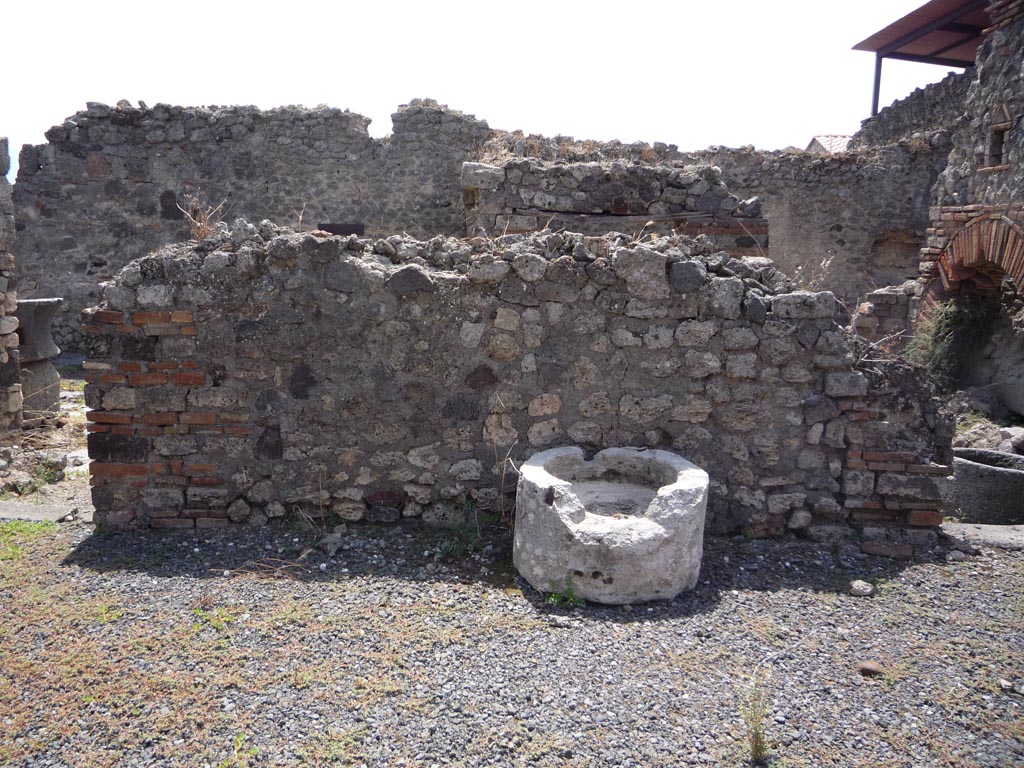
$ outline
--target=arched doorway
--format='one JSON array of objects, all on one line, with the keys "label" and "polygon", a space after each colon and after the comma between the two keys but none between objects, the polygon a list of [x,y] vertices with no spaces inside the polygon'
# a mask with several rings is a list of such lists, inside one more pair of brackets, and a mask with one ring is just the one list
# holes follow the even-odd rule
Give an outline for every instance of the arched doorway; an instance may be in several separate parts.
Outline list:
[{"label": "arched doorway", "polygon": [[1016,414],[1024,415],[1024,298],[1019,292],[1024,286],[1024,229],[1006,216],[996,213],[986,213],[971,219],[951,237],[936,264],[936,270],[923,295],[913,327],[918,340],[930,334],[932,341],[946,341],[947,387],[952,388],[985,386],[990,388],[1004,406]]}]

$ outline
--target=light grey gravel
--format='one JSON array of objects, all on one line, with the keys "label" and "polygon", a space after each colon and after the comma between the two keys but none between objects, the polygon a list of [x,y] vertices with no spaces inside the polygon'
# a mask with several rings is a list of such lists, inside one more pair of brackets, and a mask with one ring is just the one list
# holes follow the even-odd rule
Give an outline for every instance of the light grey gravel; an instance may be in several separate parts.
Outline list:
[{"label": "light grey gravel", "polygon": [[[630,766],[743,766],[748,755],[743,710],[763,691],[766,706],[756,713],[771,743],[770,764],[781,766],[1024,766],[1024,553],[982,548],[963,562],[896,563],[855,551],[796,542],[708,539],[699,587],[671,602],[621,607],[553,608],[509,571],[507,531],[436,533],[413,526],[351,526],[334,558],[318,551],[297,563],[313,536],[272,527],[171,535],[145,531],[97,535],[75,522],[28,554],[36,571],[0,563],[0,658],[20,660],[0,674],[0,764],[29,766],[101,765]],[[33,587],[58,593],[65,607],[34,613],[27,595]],[[51,676],[90,666],[106,674],[91,682]],[[873,600],[847,594],[854,578],[873,585]],[[866,660],[878,664],[882,674],[866,676],[859,669]]]}]

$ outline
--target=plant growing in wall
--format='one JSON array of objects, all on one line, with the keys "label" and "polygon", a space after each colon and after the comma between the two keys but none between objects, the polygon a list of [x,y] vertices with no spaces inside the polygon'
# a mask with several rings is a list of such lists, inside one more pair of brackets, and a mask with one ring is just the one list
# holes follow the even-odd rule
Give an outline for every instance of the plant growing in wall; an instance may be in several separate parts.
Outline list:
[{"label": "plant growing in wall", "polygon": [[956,388],[961,362],[970,352],[980,349],[987,338],[994,316],[998,311],[998,302],[973,296],[958,296],[934,306],[922,312],[915,325],[915,331],[906,348],[905,356],[908,361],[923,368],[928,379],[939,392],[951,392]]},{"label": "plant growing in wall", "polygon": [[183,213],[188,224],[191,236],[196,242],[201,242],[212,233],[222,219],[225,200],[216,206],[205,205],[197,194],[186,194],[183,198],[184,206],[177,204],[178,209]]}]

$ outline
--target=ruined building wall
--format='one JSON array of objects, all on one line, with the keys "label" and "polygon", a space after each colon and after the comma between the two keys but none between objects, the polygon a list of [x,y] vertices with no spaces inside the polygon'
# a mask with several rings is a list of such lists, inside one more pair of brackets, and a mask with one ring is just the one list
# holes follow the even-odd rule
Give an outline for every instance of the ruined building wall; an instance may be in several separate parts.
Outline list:
[{"label": "ruined building wall", "polygon": [[368,137],[368,118],[339,110],[290,108],[262,111],[253,107],[187,108],[158,105],[152,108],[133,108],[125,102],[115,109],[95,103],[47,132],[48,144],[23,148],[15,194],[25,296],[59,296],[66,299],[55,333],[60,344],[74,347],[78,311],[99,299],[99,283],[112,277],[125,263],[164,244],[185,239],[189,232],[179,207],[186,193],[198,191],[209,206],[224,202],[224,214],[298,224],[361,223],[368,233],[403,231],[422,236],[463,233],[465,226],[459,177],[462,161],[490,135],[486,123],[428,102],[414,102],[393,116],[394,135],[381,141]]},{"label": "ruined building wall", "polygon": [[974,76],[973,68],[963,72],[951,72],[941,81],[916,89],[908,96],[879,111],[877,115],[865,119],[849,144],[851,150],[887,144],[909,139],[918,133],[924,141],[930,140],[931,135],[939,131],[953,132],[964,115],[965,98]]},{"label": "ruined building wall", "polygon": [[724,150],[696,154],[692,159],[703,158],[722,169],[724,183],[739,197],[759,196],[762,201],[762,214],[769,224],[769,253],[779,267],[812,288],[834,290],[849,307],[875,287],[900,283],[917,276],[918,252],[927,230],[931,188],[945,164],[948,147],[939,136],[934,146],[905,143],[823,157],[803,153]]},{"label": "ruined building wall", "polygon": [[[1011,233],[1024,227],[1024,201],[1020,198],[1024,183],[1024,72],[1021,67],[1024,56],[1024,16],[1019,5],[996,2],[989,8],[990,17],[998,20],[979,50],[975,68],[977,73],[969,91],[965,105],[966,118],[954,134],[948,164],[935,187],[936,204],[931,210],[932,223],[927,244],[921,253],[921,292],[927,289],[938,295],[954,289],[959,280],[969,276],[968,266],[1002,262],[1006,252],[1013,250],[1014,242],[971,242],[964,257],[955,264],[947,251],[956,236],[971,225],[980,233],[981,218],[1000,218],[999,229]],[[1017,278],[1018,266],[1007,263],[1003,271]],[[994,153],[998,141],[998,158]]]},{"label": "ruined building wall", "polygon": [[[918,275],[918,253],[929,225],[930,191],[945,165],[950,142],[947,135],[935,135],[930,142],[899,142],[886,146],[828,156],[792,151],[761,151],[750,148],[716,148],[695,152],[681,152],[673,146],[591,142],[497,133],[484,147],[483,161],[506,169],[506,209],[498,221],[528,225],[533,219],[513,218],[520,208],[538,206],[517,199],[540,193],[551,197],[551,174],[562,168],[560,181],[578,179],[578,186],[559,208],[577,207],[608,211],[608,198],[623,197],[627,205],[642,204],[646,212],[661,212],[651,204],[678,202],[661,192],[677,193],[667,184],[659,185],[655,169],[664,168],[679,174],[689,166],[712,166],[721,170],[715,177],[737,199],[759,198],[761,222],[743,222],[749,232],[736,232],[738,222],[726,219],[724,228],[713,223],[683,232],[708,231],[722,248],[761,251],[806,286],[833,290],[851,307],[866,293],[879,286],[901,283]],[[649,169],[641,184],[623,185],[621,179],[606,180],[609,165]],[[641,230],[645,220],[631,217],[606,218],[594,222],[631,231]],[[532,152],[551,170],[538,175],[538,163],[525,159]],[[578,215],[565,221],[570,230],[584,225]],[[768,236],[764,243],[763,222],[767,222]],[[632,194],[622,195],[622,186],[629,187]],[[604,190],[618,186],[615,196]]]},{"label": "ruined building wall", "polygon": [[515,160],[498,165],[464,163],[462,178],[470,232],[505,233],[528,232],[546,228],[595,235],[616,231],[637,237],[654,233],[705,234],[717,248],[726,248],[735,255],[766,255],[768,247],[768,223],[759,218],[760,204],[743,204],[723,185],[721,171],[708,165],[681,167],[610,160],[579,163],[553,163],[532,159]]},{"label": "ruined building wall", "polygon": [[434,522],[454,521],[467,505],[497,508],[500,471],[506,453],[517,461],[543,447],[576,442],[589,448],[630,445],[672,448],[711,474],[710,530],[776,534],[788,528],[821,538],[847,535],[854,521],[877,547],[912,547],[932,542],[941,507],[938,478],[949,471],[949,434],[927,396],[885,374],[853,370],[851,340],[835,325],[836,303],[831,293],[789,293],[791,283],[765,260],[737,260],[689,238],[588,237],[559,233],[421,242],[401,235],[375,240],[295,233],[241,221],[199,244],[172,246],[128,265],[106,290],[106,304],[85,314],[97,354],[86,364],[94,499],[100,523],[192,528],[303,514],[384,521],[415,515]]},{"label": "ruined building wall", "polygon": [[[1024,36],[1024,16],[1018,16],[989,33],[978,52],[976,64],[977,75],[968,91],[965,107],[966,118],[955,133],[947,167],[942,175],[937,192],[940,206],[1020,204],[1024,180]],[[1002,151],[999,160],[992,158],[995,133],[1002,133]],[[993,127],[1004,123],[1004,113],[1009,124],[1006,131],[994,131]]]},{"label": "ruined building wall", "polygon": [[22,394],[18,376],[18,336],[16,332],[18,322],[14,314],[18,302],[15,287],[13,245],[15,232],[14,211],[12,203],[10,186],[6,179],[10,162],[7,139],[0,136],[0,434],[19,426],[21,422]]},{"label": "ruined building wall", "polygon": [[[945,162],[947,147],[908,142],[835,156],[719,148],[685,154],[672,145],[583,142],[489,131],[485,123],[427,102],[416,102],[394,115],[394,135],[381,141],[367,137],[366,118],[332,109],[281,109],[264,112],[251,108],[199,109],[161,106],[148,109],[94,105],[48,132],[49,144],[24,149],[15,196],[25,295],[60,295],[67,299],[54,333],[64,348],[80,348],[76,311],[97,300],[99,285],[126,263],[160,245],[183,239],[188,232],[178,207],[185,193],[199,189],[210,205],[226,199],[226,215],[296,225],[301,213],[304,230],[326,223],[362,223],[370,235],[404,231],[419,236],[472,234],[482,227],[492,235],[544,225],[595,234],[611,230],[670,232],[675,223],[661,218],[691,204],[696,208],[738,199],[761,198],[761,220],[750,212],[674,226],[685,234],[707,234],[717,246],[739,253],[768,255],[807,286],[835,289],[848,305],[876,286],[897,283],[916,275],[917,255],[928,221],[928,192]],[[694,165],[717,166],[722,173],[710,180],[710,191],[729,188],[720,201],[705,191],[694,196],[671,181]],[[482,194],[479,179],[462,179],[463,162],[488,164],[505,171],[498,195]]]},{"label": "ruined building wall", "polygon": [[[995,301],[1001,300],[1001,279],[1010,278],[1019,292],[1024,281],[1024,144],[1024,3],[1019,0],[998,0],[988,6],[993,25],[979,49],[975,67],[977,74],[966,97],[965,118],[954,135],[948,165],[935,187],[936,199],[928,241],[921,254],[921,274],[914,303],[908,307],[906,323],[909,328],[921,314],[939,302],[964,292],[987,294]],[[975,385],[992,385],[1002,404],[1016,413],[1024,413],[1024,371],[1019,352],[1024,342],[1012,319],[1004,315],[991,325],[993,335],[972,367],[971,382]]]}]

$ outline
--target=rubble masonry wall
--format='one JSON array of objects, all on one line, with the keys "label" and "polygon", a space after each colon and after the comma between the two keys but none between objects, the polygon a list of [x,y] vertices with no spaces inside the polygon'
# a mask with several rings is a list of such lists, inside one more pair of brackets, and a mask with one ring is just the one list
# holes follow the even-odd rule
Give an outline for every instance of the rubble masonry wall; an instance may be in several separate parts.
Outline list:
[{"label": "rubble masonry wall", "polygon": [[949,429],[913,376],[896,383],[892,372],[855,370],[852,342],[835,324],[836,302],[830,293],[791,293],[791,282],[766,259],[738,260],[690,238],[594,238],[554,232],[497,238],[364,239],[295,232],[239,221],[202,242],[172,246],[127,265],[107,289],[105,304],[86,313],[84,328],[97,352],[86,364],[93,491],[98,521],[109,525],[212,526],[299,514],[383,521],[414,515],[436,523],[456,522],[468,507],[500,508],[500,476],[506,455],[517,462],[543,447],[575,443],[593,450],[618,444],[670,448],[706,469],[712,477],[709,529],[771,536],[789,528],[822,538],[850,535],[852,521],[877,548],[928,546],[941,516],[940,480],[949,470]]},{"label": "rubble masonry wall", "polygon": [[[427,101],[417,101],[395,113],[393,135],[383,140],[367,136],[367,118],[339,110],[290,108],[262,111],[249,107],[208,108],[107,106],[94,104],[47,132],[48,144],[23,148],[14,194],[19,241],[20,288],[24,297],[62,296],[66,301],[55,323],[55,337],[66,350],[82,349],[77,312],[99,300],[100,284],[133,259],[189,235],[178,203],[197,190],[209,206],[223,202],[226,220],[242,217],[309,229],[325,223],[362,224],[368,236],[405,232],[418,237],[471,234],[482,226],[492,235],[547,223],[594,235],[614,230],[636,235],[650,220],[687,203],[670,179],[691,165],[718,166],[717,183],[738,199],[760,197],[763,220],[741,222],[732,217],[678,228],[688,234],[707,233],[717,245],[736,253],[768,255],[807,286],[832,289],[849,305],[870,289],[916,276],[917,253],[928,222],[929,192],[945,162],[946,147],[910,142],[836,156],[721,148],[685,153],[672,146],[553,139],[489,130],[486,123]],[[475,199],[479,187],[462,184],[462,165],[469,160],[505,169],[505,201]],[[571,177],[577,184],[568,207],[559,191]],[[711,204],[706,195],[695,195],[693,205]],[[646,228],[669,232],[668,222]],[[555,196],[550,214],[544,194]]]},{"label": "rubble masonry wall", "polygon": [[965,100],[974,75],[973,68],[962,72],[951,72],[941,81],[916,89],[906,97],[879,111],[877,115],[865,119],[851,141],[851,149],[883,145],[910,139],[917,133],[923,141],[928,141],[938,130],[950,133],[955,130],[963,117]]},{"label": "rubble masonry wall", "polygon": [[23,148],[14,194],[25,297],[61,296],[66,302],[54,324],[60,346],[78,348],[77,317],[82,308],[99,302],[100,286],[128,262],[162,245],[187,239],[189,231],[179,206],[187,193],[197,194],[211,207],[224,202],[223,215],[315,227],[324,223],[362,224],[367,233],[407,232],[414,235],[461,234],[466,226],[459,182],[461,162],[491,134],[485,122],[418,100],[393,115],[393,135],[383,140],[368,136],[368,118],[338,109],[293,107],[262,111],[253,107],[191,108],[163,105],[146,108],[93,104],[47,132],[48,144]]},{"label": "rubble masonry wall", "polygon": [[17,304],[17,294],[15,289],[14,258],[12,251],[15,232],[14,212],[11,195],[11,188],[6,178],[10,162],[7,139],[0,136],[0,434],[21,425],[22,395],[18,374],[17,350],[18,346],[17,319],[14,315]]}]

